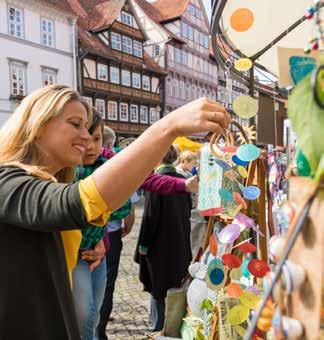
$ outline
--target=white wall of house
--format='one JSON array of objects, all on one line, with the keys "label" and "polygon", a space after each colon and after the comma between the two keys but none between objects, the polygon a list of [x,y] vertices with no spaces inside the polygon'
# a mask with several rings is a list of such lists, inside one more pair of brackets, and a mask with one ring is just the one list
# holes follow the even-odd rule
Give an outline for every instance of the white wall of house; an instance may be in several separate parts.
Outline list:
[{"label": "white wall of house", "polygon": [[[18,102],[9,99],[13,93],[13,84],[12,65],[20,65],[23,70],[24,95],[27,95],[34,90],[42,86],[46,72],[52,75],[51,81],[69,86],[76,87],[75,80],[75,71],[73,55],[73,27],[70,15],[66,13],[47,6],[43,3],[35,0],[23,1],[25,0],[0,0],[0,73],[1,77],[0,86],[0,126],[10,116]],[[11,34],[10,29],[9,8],[14,8],[19,10],[21,16],[20,20],[22,33],[20,38],[17,33]],[[41,19],[50,20],[53,33],[51,34],[52,40],[52,46],[46,46],[42,40]]]},{"label": "white wall of house", "polygon": [[[147,16],[139,5],[134,0],[130,0],[135,11],[136,16],[142,29],[145,33],[149,40],[145,41],[145,50],[163,69],[165,66],[165,46],[169,39],[168,33],[164,30],[162,26],[157,23]],[[155,53],[159,50],[159,54]],[[157,44],[158,48],[155,47]]]}]

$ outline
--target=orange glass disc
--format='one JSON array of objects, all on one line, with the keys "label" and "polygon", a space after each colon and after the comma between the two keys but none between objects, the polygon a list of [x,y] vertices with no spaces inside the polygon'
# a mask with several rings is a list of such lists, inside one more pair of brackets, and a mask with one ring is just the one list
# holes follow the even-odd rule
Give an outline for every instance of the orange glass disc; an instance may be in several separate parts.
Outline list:
[{"label": "orange glass disc", "polygon": [[253,13],[250,9],[246,8],[240,8],[233,12],[233,13],[230,19],[230,24],[233,29],[234,30],[238,32],[244,32],[251,28],[254,22],[254,17]]}]

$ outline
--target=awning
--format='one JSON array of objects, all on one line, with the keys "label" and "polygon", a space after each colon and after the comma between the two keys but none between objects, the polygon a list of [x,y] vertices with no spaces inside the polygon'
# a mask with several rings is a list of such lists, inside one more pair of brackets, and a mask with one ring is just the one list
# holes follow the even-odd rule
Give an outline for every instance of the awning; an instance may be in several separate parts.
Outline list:
[{"label": "awning", "polygon": [[197,142],[195,142],[186,137],[179,137],[172,143],[178,146],[181,152],[185,150],[188,150],[193,152],[197,152],[203,145]]},{"label": "awning", "polygon": [[278,51],[278,47],[304,49],[308,43],[309,37],[314,35],[313,30],[313,21],[305,20],[306,9],[313,3],[308,0],[219,0],[217,3],[217,13],[219,28],[218,34],[220,34],[221,40],[235,53],[240,56],[249,58],[255,61],[276,76],[279,76]]}]

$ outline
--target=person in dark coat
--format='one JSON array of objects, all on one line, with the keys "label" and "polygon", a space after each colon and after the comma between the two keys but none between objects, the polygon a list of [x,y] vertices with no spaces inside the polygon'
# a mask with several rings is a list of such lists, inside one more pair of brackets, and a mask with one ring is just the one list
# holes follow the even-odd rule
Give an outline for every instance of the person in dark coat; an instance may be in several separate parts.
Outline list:
[{"label": "person in dark coat", "polygon": [[[153,326],[153,331],[159,331],[163,329],[165,316],[165,300],[168,289],[181,287],[182,281],[186,276],[188,271],[188,267],[192,258],[190,240],[190,222],[191,200],[190,194],[181,194],[163,195],[156,193],[146,193],[144,211],[140,234],[135,256],[135,261],[140,264],[140,280],[144,286],[144,290],[151,294],[151,301],[150,316]],[[157,173],[163,174],[175,177],[183,178],[183,176],[177,173],[175,168],[172,164],[177,158],[177,152],[172,145],[163,159],[162,163],[156,170]]]}]

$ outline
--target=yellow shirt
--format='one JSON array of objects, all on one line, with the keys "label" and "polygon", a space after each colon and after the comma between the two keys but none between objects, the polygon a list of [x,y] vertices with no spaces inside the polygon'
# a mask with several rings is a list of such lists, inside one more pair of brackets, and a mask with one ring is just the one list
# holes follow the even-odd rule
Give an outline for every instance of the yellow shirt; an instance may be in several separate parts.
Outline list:
[{"label": "yellow shirt", "polygon": [[[96,186],[92,176],[90,176],[85,179],[79,182],[79,189],[81,202],[82,204],[87,222],[93,225],[98,226],[105,226],[108,220],[110,215],[110,211],[106,203],[103,199]],[[80,230],[73,230],[69,231],[65,231],[61,232],[62,239],[64,247],[70,281],[72,286],[72,272],[76,265],[78,257],[78,253],[82,238],[82,234]]]}]

